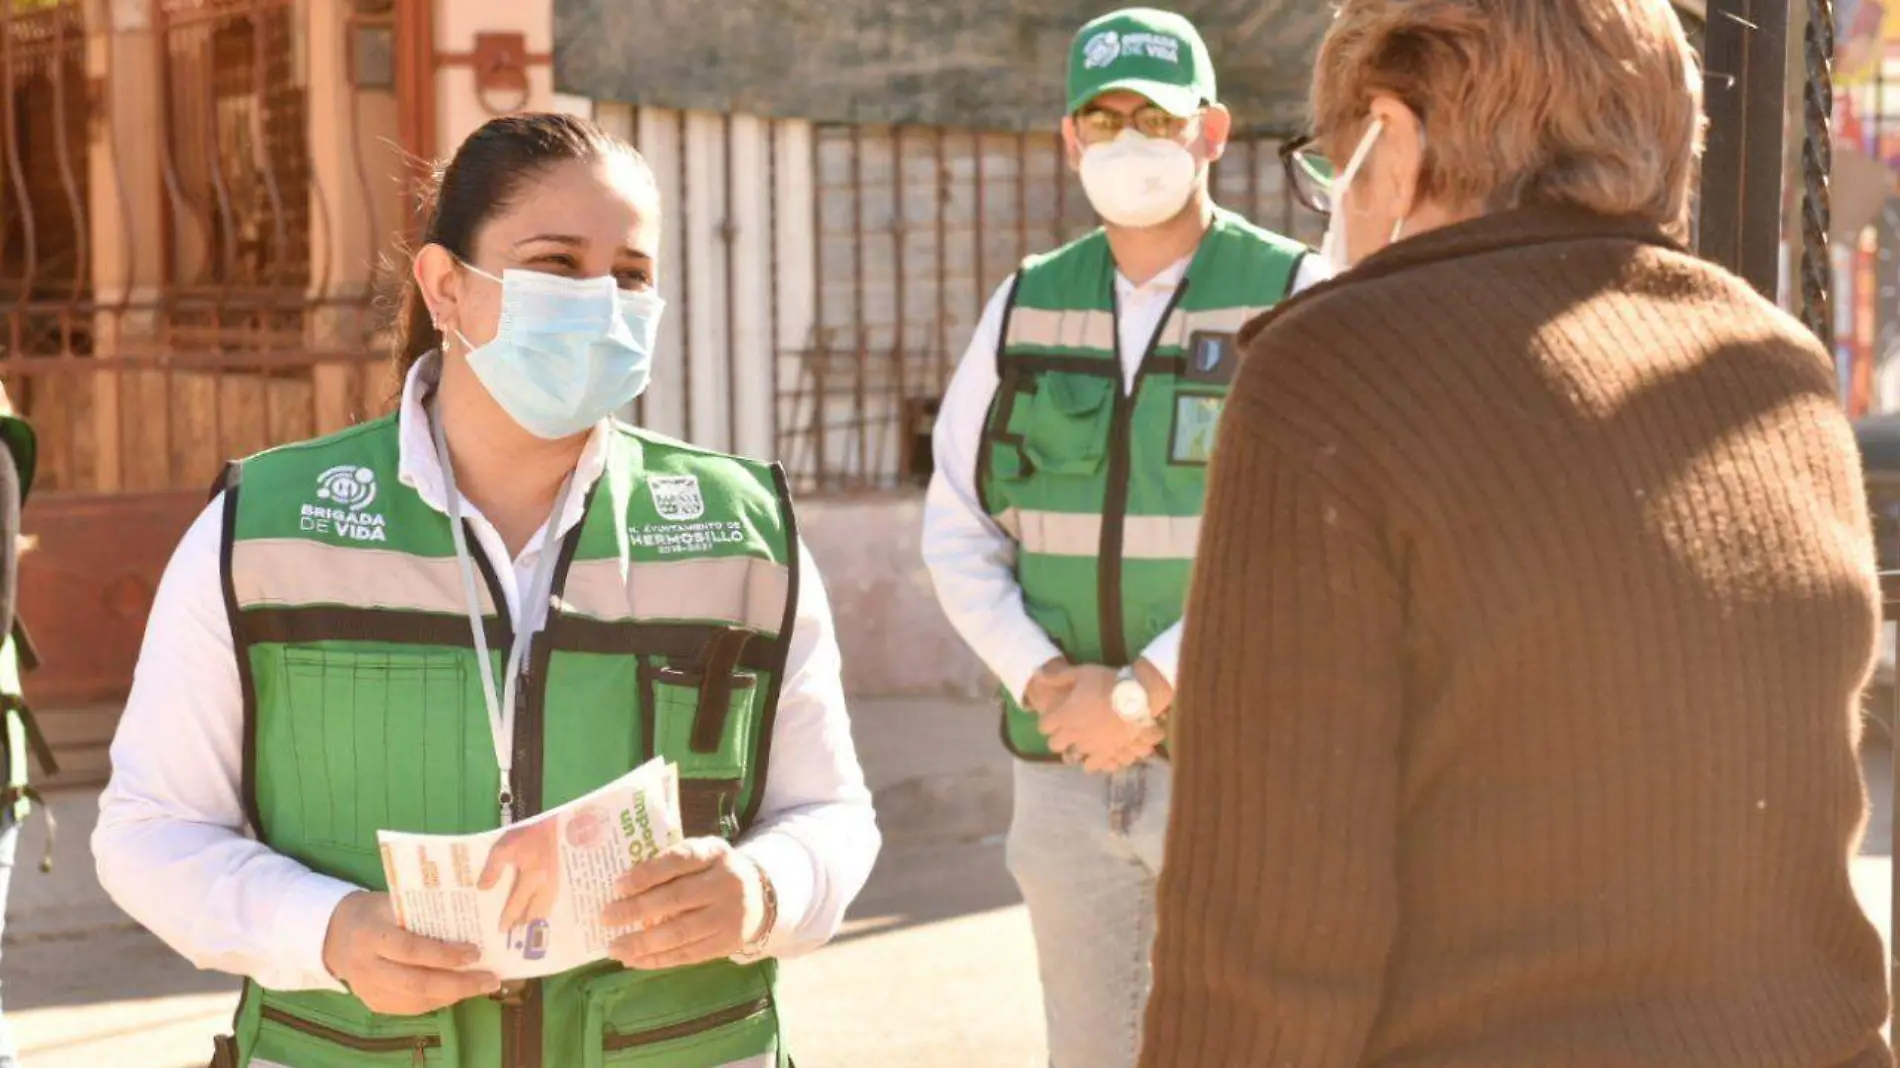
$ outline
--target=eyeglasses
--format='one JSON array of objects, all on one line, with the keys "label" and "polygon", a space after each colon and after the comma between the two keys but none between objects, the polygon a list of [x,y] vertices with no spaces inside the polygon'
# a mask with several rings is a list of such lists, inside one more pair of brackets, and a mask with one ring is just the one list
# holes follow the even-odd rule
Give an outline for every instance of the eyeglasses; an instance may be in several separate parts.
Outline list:
[{"label": "eyeglasses", "polygon": [[1316,147],[1314,137],[1306,135],[1281,144],[1279,153],[1286,175],[1288,187],[1302,206],[1320,215],[1329,216],[1333,210],[1333,188],[1335,177],[1335,169],[1331,161]]},{"label": "eyeglasses", "polygon": [[1200,113],[1190,117],[1177,116],[1156,105],[1146,104],[1127,114],[1091,105],[1076,113],[1074,120],[1077,137],[1085,146],[1115,140],[1125,129],[1132,128],[1146,138],[1179,140]]}]

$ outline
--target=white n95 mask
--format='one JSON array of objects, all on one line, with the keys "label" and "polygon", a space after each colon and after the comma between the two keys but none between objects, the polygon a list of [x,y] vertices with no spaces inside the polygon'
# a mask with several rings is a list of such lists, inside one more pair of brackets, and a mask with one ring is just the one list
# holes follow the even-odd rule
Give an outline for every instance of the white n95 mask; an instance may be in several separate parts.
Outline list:
[{"label": "white n95 mask", "polygon": [[1089,146],[1081,156],[1079,174],[1084,191],[1095,210],[1107,223],[1128,228],[1145,228],[1163,223],[1180,213],[1193,193],[1198,167],[1190,150],[1173,140],[1150,138],[1132,129],[1124,129],[1114,140]]}]

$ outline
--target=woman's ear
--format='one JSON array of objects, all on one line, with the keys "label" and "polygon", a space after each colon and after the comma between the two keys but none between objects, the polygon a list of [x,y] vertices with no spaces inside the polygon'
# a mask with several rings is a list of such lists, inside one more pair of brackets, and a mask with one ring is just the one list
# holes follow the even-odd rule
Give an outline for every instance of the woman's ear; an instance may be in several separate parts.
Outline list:
[{"label": "woman's ear", "polygon": [[462,278],[454,256],[440,245],[430,244],[424,246],[415,257],[412,270],[424,302],[438,332],[443,332],[455,327]]},{"label": "woman's ear", "polygon": [[1415,212],[1421,197],[1424,156],[1424,131],[1421,119],[1397,97],[1384,93],[1375,93],[1369,106],[1370,118],[1382,122],[1382,131],[1366,167],[1369,184],[1376,187],[1379,202],[1390,207],[1395,220],[1405,220]]}]

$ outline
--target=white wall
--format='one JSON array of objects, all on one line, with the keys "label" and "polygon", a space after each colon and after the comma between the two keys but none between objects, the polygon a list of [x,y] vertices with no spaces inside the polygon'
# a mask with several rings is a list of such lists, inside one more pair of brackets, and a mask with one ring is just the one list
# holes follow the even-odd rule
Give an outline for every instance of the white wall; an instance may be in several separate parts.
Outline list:
[{"label": "white wall", "polygon": [[664,205],[658,288],[668,304],[662,325],[653,385],[629,415],[643,426],[706,446],[763,458],[775,457],[777,427],[773,407],[777,350],[801,346],[812,328],[813,290],[809,267],[812,211],[810,171],[811,129],[809,123],[598,103],[594,116],[604,127],[636,145],[655,172]]}]

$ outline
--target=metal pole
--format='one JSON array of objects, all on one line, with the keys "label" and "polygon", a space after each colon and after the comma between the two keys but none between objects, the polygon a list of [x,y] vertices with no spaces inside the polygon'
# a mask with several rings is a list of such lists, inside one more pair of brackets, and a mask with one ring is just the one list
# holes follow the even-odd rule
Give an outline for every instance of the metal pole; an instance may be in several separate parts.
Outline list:
[{"label": "metal pole", "polygon": [[1704,68],[1706,105],[1710,123],[1704,163],[1699,216],[1699,251],[1704,257],[1731,270],[1772,301],[1778,281],[1785,76],[1789,0],[1713,0],[1708,6]]},{"label": "metal pole", "polygon": [[1832,0],[1809,0],[1809,17],[1804,36],[1806,68],[1804,91],[1803,198],[1802,319],[1832,356],[1835,346],[1832,300],[1833,269],[1830,252],[1831,117],[1833,108],[1832,67],[1834,52],[1834,21]]}]

